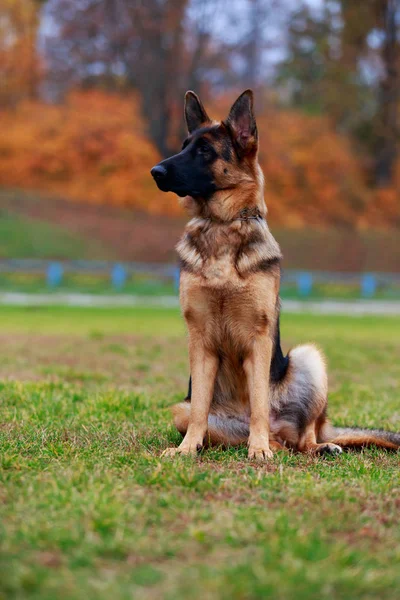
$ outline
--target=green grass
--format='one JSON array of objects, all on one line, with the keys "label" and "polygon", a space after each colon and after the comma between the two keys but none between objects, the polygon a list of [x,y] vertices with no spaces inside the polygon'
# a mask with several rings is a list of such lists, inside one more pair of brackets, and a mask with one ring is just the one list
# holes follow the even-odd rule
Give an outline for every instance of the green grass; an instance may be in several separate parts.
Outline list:
[{"label": "green grass", "polygon": [[[1,308],[0,313],[0,574],[0,599],[63,599],[235,599],[394,599],[400,586],[399,455],[372,450],[345,454],[335,459],[320,460],[306,456],[278,453],[267,466],[248,462],[245,448],[205,451],[196,459],[161,460],[160,453],[169,445],[179,443],[179,436],[172,426],[169,407],[185,393],[188,371],[185,334],[178,311],[139,309],[134,310],[34,309]],[[284,315],[282,326],[285,346],[314,339],[325,351],[329,363],[331,417],[334,422],[400,429],[400,319]]]},{"label": "green grass", "polygon": [[42,273],[0,273],[0,292],[41,293],[50,293],[54,294],[67,293],[84,293],[100,295],[119,294],[128,294],[150,296],[177,295],[177,290],[171,280],[153,279],[147,276],[130,275],[121,289],[117,289],[112,285],[111,278],[111,273],[104,275],[73,274],[69,273],[64,276],[60,285],[56,287],[48,287],[46,279],[46,271]]},{"label": "green grass", "polygon": [[1,210],[0,215],[0,257],[13,259],[26,258],[49,259],[86,259],[95,258],[101,251],[101,245],[95,241],[86,239],[81,236],[72,233],[60,225],[56,225],[11,214]]}]

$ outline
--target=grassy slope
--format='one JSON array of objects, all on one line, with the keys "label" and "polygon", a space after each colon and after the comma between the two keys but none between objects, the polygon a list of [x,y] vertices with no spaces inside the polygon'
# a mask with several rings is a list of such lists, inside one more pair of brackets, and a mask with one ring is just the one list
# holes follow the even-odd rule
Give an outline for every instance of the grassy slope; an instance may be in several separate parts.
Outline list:
[{"label": "grassy slope", "polygon": [[[95,205],[88,203],[76,203],[49,196],[41,196],[37,193],[20,190],[6,189],[0,187],[0,210],[5,214],[18,216],[28,221],[33,230],[42,224],[59,229],[61,225],[79,240],[84,240],[86,245],[92,244],[94,250],[92,258],[103,259],[135,260],[153,262],[171,262],[176,260],[174,246],[182,230],[185,221],[181,218],[175,219],[152,215],[142,212],[106,205]],[[54,240],[54,234],[50,239]]]},{"label": "grassy slope", "polygon": [[[203,598],[392,599],[400,585],[399,456],[371,450],[358,454],[349,453],[334,460],[277,454],[267,467],[248,463],[245,449],[207,451],[197,460],[160,461],[161,449],[180,440],[171,423],[168,407],[183,395],[187,377],[186,345],[179,312],[142,310],[0,309],[1,423],[0,550],[0,597],[48,600],[56,598],[82,599]],[[395,319],[294,316],[283,318],[283,338],[289,344],[315,339],[327,353],[330,370],[332,420],[336,422],[400,429],[399,395],[400,373],[400,321]]]},{"label": "grassy slope", "polygon": [[[0,187],[0,229],[5,236],[0,246],[0,255],[12,257],[15,252],[20,256],[38,256],[38,248],[44,247],[46,256],[58,256],[87,257],[90,248],[89,258],[135,260],[151,262],[176,262],[175,245],[182,231],[187,218],[168,218],[106,205],[96,205],[69,202],[20,190],[5,189]],[[385,231],[333,229],[323,230],[305,228],[298,230],[277,228],[274,224],[274,216],[272,212],[269,221],[274,235],[280,244],[284,255],[283,268],[291,268],[358,272],[363,271],[376,271],[399,272],[400,248],[397,229]],[[2,225],[2,214],[14,215],[16,226],[15,233],[10,220],[8,226]],[[24,228],[23,235],[18,235],[23,223]],[[67,231],[70,237],[70,244],[65,236]]]},{"label": "grassy slope", "polygon": [[96,258],[101,250],[101,245],[94,241],[73,233],[59,225],[38,221],[33,221],[27,217],[0,212],[0,258],[36,258],[47,259],[51,258],[60,259],[85,259]]}]

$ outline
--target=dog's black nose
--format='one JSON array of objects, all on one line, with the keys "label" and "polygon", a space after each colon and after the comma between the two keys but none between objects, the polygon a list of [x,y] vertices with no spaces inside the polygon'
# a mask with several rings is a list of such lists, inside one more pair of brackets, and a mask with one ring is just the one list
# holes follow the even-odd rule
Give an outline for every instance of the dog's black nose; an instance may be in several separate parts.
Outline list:
[{"label": "dog's black nose", "polygon": [[151,170],[151,174],[155,180],[159,180],[165,177],[167,173],[167,171],[164,166],[159,165],[155,165]]}]

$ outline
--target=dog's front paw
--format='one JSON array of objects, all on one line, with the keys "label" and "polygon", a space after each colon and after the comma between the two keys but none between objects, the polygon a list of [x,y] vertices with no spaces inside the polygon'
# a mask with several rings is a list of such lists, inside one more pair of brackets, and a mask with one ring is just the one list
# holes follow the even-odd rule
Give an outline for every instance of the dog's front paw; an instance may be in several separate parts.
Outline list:
[{"label": "dog's front paw", "polygon": [[164,450],[161,455],[162,458],[172,458],[179,454],[179,448],[177,447],[172,447]]},{"label": "dog's front paw", "polygon": [[255,461],[262,462],[272,458],[273,457],[273,453],[268,444],[264,446],[249,446],[248,453],[248,458]]},{"label": "dog's front paw", "polygon": [[261,434],[254,434],[250,434],[248,442],[248,459],[262,462],[272,458],[273,457],[273,453],[270,447],[269,440],[269,436],[263,433]]},{"label": "dog's front paw", "polygon": [[174,457],[178,455],[195,456],[202,450],[202,444],[196,443],[198,444],[189,444],[191,443],[186,444],[182,443],[179,447],[168,448],[163,452],[161,456],[170,458]]}]

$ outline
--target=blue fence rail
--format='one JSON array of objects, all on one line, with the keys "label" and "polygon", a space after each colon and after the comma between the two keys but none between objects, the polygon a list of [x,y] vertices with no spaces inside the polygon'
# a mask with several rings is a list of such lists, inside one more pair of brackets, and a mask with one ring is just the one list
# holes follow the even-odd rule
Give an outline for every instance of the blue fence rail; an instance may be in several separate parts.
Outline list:
[{"label": "blue fence rail", "polygon": [[[129,278],[140,275],[145,276],[153,280],[171,281],[177,291],[179,284],[179,269],[176,265],[135,262],[118,263],[106,261],[51,261],[35,259],[16,259],[14,260],[0,260],[0,273],[7,274],[25,273],[45,276],[48,287],[54,289],[61,285],[66,275],[75,274],[83,274],[108,278],[113,288],[117,291],[123,290]],[[400,274],[394,273],[359,273],[289,270],[282,270],[282,284],[294,286],[300,296],[306,297],[311,295],[315,286],[330,284],[357,287],[360,291],[360,295],[365,298],[373,297],[381,286],[400,286]]]}]

